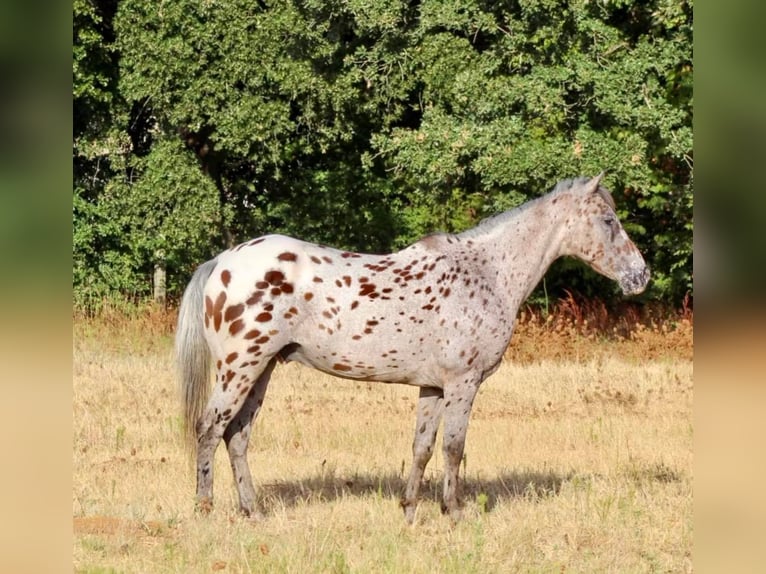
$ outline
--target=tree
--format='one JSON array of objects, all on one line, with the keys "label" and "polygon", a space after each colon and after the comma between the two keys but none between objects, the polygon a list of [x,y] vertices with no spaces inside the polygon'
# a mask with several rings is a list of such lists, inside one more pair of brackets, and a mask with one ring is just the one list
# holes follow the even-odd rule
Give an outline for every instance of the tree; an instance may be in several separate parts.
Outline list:
[{"label": "tree", "polygon": [[[606,182],[614,192],[621,216],[652,264],[655,278],[649,296],[678,301],[691,287],[692,196],[692,23],[691,4],[662,1],[597,3],[578,1],[545,0],[515,3],[423,3],[416,41],[411,52],[415,74],[423,81],[419,101],[423,111],[421,124],[375,135],[376,152],[387,158],[402,185],[413,190],[418,224],[412,227],[416,235],[438,223],[457,230],[474,222],[475,218],[515,205],[550,188],[561,177],[607,171]],[[600,293],[608,293],[608,285],[583,267],[565,261],[555,268],[550,284],[560,289],[568,284],[594,295],[587,285],[596,285]]]},{"label": "tree", "polygon": [[[341,247],[380,252],[399,247],[432,230],[458,231],[548,190],[560,179],[606,171],[622,217],[654,269],[654,288],[646,297],[677,301],[691,288],[692,184],[692,4],[667,0],[595,2],[576,0],[374,2],[370,0],[297,0],[272,3],[243,1],[215,2],[121,0],[114,19],[114,44],[106,33],[100,41],[82,42],[90,69],[108,70],[111,114],[109,124],[109,169],[96,187],[75,183],[75,225],[83,280],[109,253],[123,280],[102,282],[122,292],[145,284],[159,253],[163,253],[176,293],[196,262],[246,238],[269,232],[282,232]],[[586,295],[612,296],[612,284],[594,278],[582,265],[566,261],[552,269],[546,286],[554,295],[567,286]],[[82,85],[101,86],[98,74],[89,74]],[[98,171],[91,162],[81,171],[89,176]],[[87,108],[98,118],[98,97]],[[151,212],[151,205],[163,206],[163,217]],[[79,30],[94,28],[92,16]],[[160,224],[174,231],[158,236]],[[80,0],[74,10],[89,14]]]},{"label": "tree", "polygon": [[76,304],[86,307],[113,292],[125,292],[127,284],[116,279],[125,277],[125,273],[115,272],[120,260],[120,238],[108,212],[104,211],[100,201],[105,188],[124,168],[129,151],[128,140],[124,127],[125,104],[117,89],[118,59],[113,46],[114,36],[112,21],[116,7],[116,1],[75,0],[73,4],[73,277]]}]

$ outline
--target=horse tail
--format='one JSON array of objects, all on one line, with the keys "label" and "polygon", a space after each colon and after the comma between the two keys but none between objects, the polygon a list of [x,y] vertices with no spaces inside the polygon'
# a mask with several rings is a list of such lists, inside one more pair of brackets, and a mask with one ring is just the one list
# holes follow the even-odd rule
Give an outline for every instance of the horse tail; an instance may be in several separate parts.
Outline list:
[{"label": "horse tail", "polygon": [[204,286],[217,263],[216,258],[204,263],[197,268],[185,290],[179,310],[175,341],[176,358],[182,404],[185,441],[189,456],[195,456],[197,440],[196,433],[196,423],[202,415],[210,393],[211,356],[204,335]]}]

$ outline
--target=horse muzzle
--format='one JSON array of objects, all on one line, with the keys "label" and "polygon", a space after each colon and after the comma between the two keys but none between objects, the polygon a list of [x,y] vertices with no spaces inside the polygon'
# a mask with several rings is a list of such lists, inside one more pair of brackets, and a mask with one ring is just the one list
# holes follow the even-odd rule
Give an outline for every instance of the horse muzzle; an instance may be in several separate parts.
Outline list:
[{"label": "horse muzzle", "polygon": [[632,270],[624,275],[623,276],[620,281],[620,287],[625,295],[635,295],[644,291],[650,279],[650,272],[648,267],[645,265],[637,270]]}]

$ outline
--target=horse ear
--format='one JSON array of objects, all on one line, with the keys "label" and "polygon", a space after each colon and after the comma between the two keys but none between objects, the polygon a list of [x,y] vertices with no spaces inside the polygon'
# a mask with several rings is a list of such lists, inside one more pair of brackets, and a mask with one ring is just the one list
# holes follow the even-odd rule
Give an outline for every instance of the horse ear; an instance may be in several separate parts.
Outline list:
[{"label": "horse ear", "polygon": [[600,182],[605,174],[602,170],[598,175],[589,180],[587,184],[587,188],[589,192],[594,193],[598,191]]}]

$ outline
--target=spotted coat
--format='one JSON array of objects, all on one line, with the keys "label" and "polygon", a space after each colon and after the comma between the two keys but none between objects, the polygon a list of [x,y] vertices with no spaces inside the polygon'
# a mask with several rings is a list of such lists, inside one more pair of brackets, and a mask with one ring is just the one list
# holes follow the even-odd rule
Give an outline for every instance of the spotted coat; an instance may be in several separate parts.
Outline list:
[{"label": "spotted coat", "polygon": [[[440,419],[444,418],[445,477],[443,510],[455,518],[460,514],[456,480],[472,404],[480,383],[496,370],[511,338],[517,310],[554,260],[564,254],[580,258],[601,273],[620,282],[626,294],[642,291],[649,278],[643,259],[618,222],[611,197],[598,178],[562,181],[550,194],[492,218],[461,234],[433,234],[398,252],[380,255],[354,253],[274,234],[240,244],[200,267],[187,290],[180,312],[177,344],[185,401],[185,413],[197,454],[198,505],[206,509],[212,499],[212,455],[221,437],[226,442],[240,495],[240,508],[247,514],[254,513],[254,492],[245,455],[252,421],[261,407],[271,371],[277,361],[294,361],[340,377],[420,386],[412,468],[402,503],[408,520],[413,521],[419,484],[431,454]],[[212,396],[204,376],[210,356],[215,363],[216,381]]]}]

